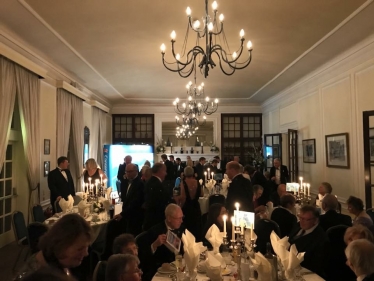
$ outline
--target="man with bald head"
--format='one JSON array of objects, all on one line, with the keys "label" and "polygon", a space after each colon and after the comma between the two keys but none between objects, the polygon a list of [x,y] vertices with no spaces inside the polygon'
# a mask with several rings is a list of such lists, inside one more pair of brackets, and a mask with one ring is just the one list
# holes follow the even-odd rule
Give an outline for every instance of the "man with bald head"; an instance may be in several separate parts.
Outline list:
[{"label": "man with bald head", "polygon": [[277,191],[273,192],[270,197],[270,201],[273,202],[273,206],[275,207],[280,205],[280,199],[283,195],[287,194],[286,187],[286,185],[285,184],[281,184],[277,186]]},{"label": "man with bald head", "polygon": [[338,200],[337,199],[334,195],[330,194],[326,194],[322,201],[322,208],[325,212],[325,214],[320,216],[319,221],[320,221],[320,225],[325,231],[329,228],[336,225],[343,225],[352,226],[352,220],[350,216],[342,214],[337,213],[338,204]]},{"label": "man with bald head", "polygon": [[244,177],[240,172],[240,163],[233,161],[226,164],[226,173],[229,179],[232,181],[229,186],[226,199],[226,208],[232,215],[235,208],[235,204],[237,201],[240,205],[240,210],[254,212],[253,199],[253,191],[252,186],[250,180]]},{"label": "man with bald head", "polygon": [[121,185],[121,199],[123,203],[122,208],[122,212],[114,217],[114,219],[122,221],[124,223],[126,232],[134,235],[135,236],[139,234],[142,230],[142,226],[144,218],[144,211],[142,208],[144,201],[144,183],[138,175],[138,170],[136,165],[130,163],[126,165],[125,171],[126,177],[123,181]]}]

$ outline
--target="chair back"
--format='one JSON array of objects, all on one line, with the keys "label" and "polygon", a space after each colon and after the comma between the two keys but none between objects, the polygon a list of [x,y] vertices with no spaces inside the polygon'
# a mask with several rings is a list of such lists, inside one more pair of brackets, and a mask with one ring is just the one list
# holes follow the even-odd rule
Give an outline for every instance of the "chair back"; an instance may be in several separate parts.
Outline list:
[{"label": "chair back", "polygon": [[39,240],[42,235],[48,231],[48,227],[46,224],[39,222],[32,222],[34,223],[30,223],[27,227],[29,244],[30,248],[32,254],[38,252],[39,250],[38,246]]},{"label": "chair back", "polygon": [[43,223],[45,220],[43,208],[38,204],[34,206],[33,205],[32,210],[33,218],[34,222],[38,222]]},{"label": "chair back", "polygon": [[15,211],[12,216],[12,220],[13,228],[16,240],[19,245],[26,245],[27,243],[27,229],[23,213],[19,211]]},{"label": "chair back", "polygon": [[266,247],[268,242],[272,242],[270,240],[270,234],[271,234],[273,230],[279,237],[280,235],[280,230],[279,225],[275,222],[271,220],[267,219],[261,219],[256,222],[254,230],[257,236],[256,245],[256,252],[261,252],[262,254],[266,254],[267,247]]},{"label": "chair back", "polygon": [[82,198],[80,196],[74,195],[76,196],[73,196],[74,201],[73,205],[75,206],[79,204],[80,201],[82,201]]},{"label": "chair back", "polygon": [[367,209],[366,212],[371,218],[373,221],[374,223],[374,208],[369,208],[371,209]]},{"label": "chair back", "polygon": [[148,255],[150,242],[148,238],[148,232],[146,231],[141,232],[143,233],[138,234],[135,238],[136,243],[138,247],[138,254],[139,260],[143,261],[142,265],[144,265],[148,264],[146,263]]},{"label": "chair back", "polygon": [[106,270],[107,266],[107,261],[99,261],[96,266],[93,273],[93,281],[105,281]]},{"label": "chair back", "polygon": [[106,260],[113,254],[112,250],[113,246],[113,242],[116,237],[123,233],[124,233],[123,224],[121,221],[113,220],[113,219],[107,222],[105,237],[105,242],[103,250],[101,255],[100,260]]},{"label": "chair back", "polygon": [[220,194],[215,194],[210,196],[209,197],[209,206],[211,206],[213,204],[218,203],[224,205],[225,205],[225,199],[224,195]]}]

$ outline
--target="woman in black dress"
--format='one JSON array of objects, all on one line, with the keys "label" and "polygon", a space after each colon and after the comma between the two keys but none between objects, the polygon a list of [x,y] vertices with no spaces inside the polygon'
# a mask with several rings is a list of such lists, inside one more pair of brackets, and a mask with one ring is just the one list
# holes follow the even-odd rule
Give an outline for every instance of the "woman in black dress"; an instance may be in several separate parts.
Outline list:
[{"label": "woman in black dress", "polygon": [[[223,215],[227,215],[227,211],[223,204],[217,203],[213,203],[209,208],[208,217],[207,215],[207,220],[203,228],[203,244],[208,247],[208,250],[212,250],[213,248],[211,244],[205,237],[206,234],[211,226],[214,224],[219,228],[220,232],[223,232],[224,224],[223,219]],[[229,229],[228,228],[225,232],[230,233]],[[229,227],[229,223],[227,223],[227,227]]]},{"label": "woman in black dress", "polygon": [[194,174],[194,168],[187,166],[184,170],[184,174],[185,178],[181,183],[181,195],[178,201],[181,205],[184,216],[184,220],[183,223],[188,230],[195,236],[197,242],[201,241],[202,228],[201,217],[201,211],[199,201],[199,197],[203,197],[203,192],[199,182],[195,179]]},{"label": "woman in black dress", "polygon": [[[99,168],[95,160],[96,159],[91,158],[86,161],[85,165],[85,169],[83,173],[84,179],[84,183],[90,184],[95,186],[96,182],[97,180],[101,186],[102,181],[107,178],[103,171]],[[96,188],[93,188],[93,191],[96,195]]]}]

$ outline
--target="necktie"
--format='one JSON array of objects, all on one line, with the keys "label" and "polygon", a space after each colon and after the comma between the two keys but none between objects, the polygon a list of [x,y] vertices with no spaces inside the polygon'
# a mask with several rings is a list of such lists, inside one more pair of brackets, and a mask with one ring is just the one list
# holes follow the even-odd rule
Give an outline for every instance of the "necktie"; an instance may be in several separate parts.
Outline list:
[{"label": "necktie", "polygon": [[132,181],[129,181],[129,183],[127,189],[126,198],[128,196],[130,188],[131,188]]}]

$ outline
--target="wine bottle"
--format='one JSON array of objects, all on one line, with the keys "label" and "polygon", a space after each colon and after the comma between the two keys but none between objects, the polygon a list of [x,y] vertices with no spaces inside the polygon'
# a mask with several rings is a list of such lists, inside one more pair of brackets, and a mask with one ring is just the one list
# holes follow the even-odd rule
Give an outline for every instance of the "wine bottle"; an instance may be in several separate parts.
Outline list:
[{"label": "wine bottle", "polygon": [[272,268],[272,272],[271,277],[273,278],[269,281],[278,281],[278,270],[277,261],[277,257],[271,253],[271,246],[269,241],[266,246],[267,246],[267,251],[265,255],[265,258],[268,259],[269,263],[270,263]]}]

